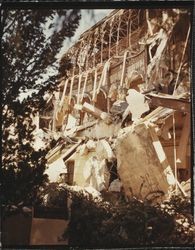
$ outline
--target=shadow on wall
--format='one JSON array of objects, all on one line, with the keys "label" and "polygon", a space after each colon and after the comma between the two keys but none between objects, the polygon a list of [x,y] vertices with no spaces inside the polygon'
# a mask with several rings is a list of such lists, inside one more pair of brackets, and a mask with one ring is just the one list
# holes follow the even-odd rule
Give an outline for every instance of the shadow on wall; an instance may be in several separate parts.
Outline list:
[{"label": "shadow on wall", "polygon": [[2,235],[1,239],[2,243],[2,247],[24,246],[35,245],[67,245],[69,240],[63,241],[61,239],[62,235],[68,224],[68,220],[64,218],[37,218],[30,214],[18,213],[13,215],[5,216],[2,220],[1,227],[2,225]]},{"label": "shadow on wall", "polygon": [[2,243],[2,247],[6,246],[21,245],[21,246],[25,245],[29,245],[30,240],[30,236],[32,221],[32,215],[26,214],[28,215],[20,214],[13,214],[15,215],[11,215],[4,218],[2,218],[1,228],[2,230],[2,239],[1,237]]},{"label": "shadow on wall", "polygon": [[32,221],[31,234],[30,241],[30,245],[66,245],[69,243],[66,241],[60,241],[61,236],[66,228],[68,224],[68,220],[56,219],[55,219],[35,218],[34,217]]}]

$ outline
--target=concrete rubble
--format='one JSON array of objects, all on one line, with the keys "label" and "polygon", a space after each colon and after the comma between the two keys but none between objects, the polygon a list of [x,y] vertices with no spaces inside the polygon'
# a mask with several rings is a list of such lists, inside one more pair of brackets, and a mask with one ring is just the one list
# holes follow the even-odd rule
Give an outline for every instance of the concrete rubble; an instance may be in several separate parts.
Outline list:
[{"label": "concrete rubble", "polygon": [[[190,74],[189,70],[190,60],[188,36],[189,16],[187,12],[168,10],[146,10],[116,10],[89,30],[84,33],[78,41],[66,54],[74,58],[72,68],[69,72],[69,78],[60,79],[59,84],[60,91],[58,97],[53,96],[48,102],[48,109],[40,117],[39,127],[43,129],[47,128],[57,140],[58,144],[50,150],[47,156],[49,167],[62,168],[61,173],[64,178],[62,182],[74,187],[89,188],[98,192],[123,192],[126,197],[135,197],[139,199],[146,199],[155,192],[161,193],[161,200],[165,199],[175,190],[184,196],[189,196],[189,187],[187,193],[183,187],[186,180],[189,183],[191,165],[190,160],[191,155],[190,148]],[[102,38],[98,31],[100,27],[104,30],[105,39],[107,39],[107,43],[102,43]],[[86,48],[85,58],[81,58],[81,54]],[[115,33],[108,27],[115,25]],[[89,44],[88,48],[83,47],[87,40]],[[95,41],[93,34],[98,34]],[[116,20],[120,19],[120,27]],[[178,28],[183,29],[182,35]],[[55,177],[52,181],[59,181]],[[66,170],[62,172],[65,165]]]}]

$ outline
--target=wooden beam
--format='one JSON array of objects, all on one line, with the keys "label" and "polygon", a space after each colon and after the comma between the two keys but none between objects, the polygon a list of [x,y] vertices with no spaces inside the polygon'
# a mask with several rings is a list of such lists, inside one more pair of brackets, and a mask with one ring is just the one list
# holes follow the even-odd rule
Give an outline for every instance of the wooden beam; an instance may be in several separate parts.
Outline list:
[{"label": "wooden beam", "polygon": [[52,116],[40,116],[40,119],[51,120],[52,118]]},{"label": "wooden beam", "polygon": [[86,102],[83,104],[83,108],[82,106],[83,111],[85,111],[93,115],[94,117],[99,118],[101,117],[102,111],[99,109]]},{"label": "wooden beam", "polygon": [[92,115],[96,118],[99,118],[105,121],[105,122],[109,122],[110,118],[111,118],[109,114],[105,112],[104,112],[97,108],[86,102],[83,104],[83,108],[82,110],[86,112],[87,112]]},{"label": "wooden beam", "polygon": [[167,179],[167,182],[172,185],[175,184],[179,187],[180,190],[184,197],[188,196],[184,190],[181,185],[175,177],[172,170],[165,153],[161,143],[154,129],[154,127],[149,127],[149,131],[152,139],[153,141],[153,145],[156,152],[158,158],[164,170],[164,173]]},{"label": "wooden beam", "polygon": [[121,75],[120,86],[122,86],[124,81],[125,71],[126,64],[126,60],[128,53],[128,51],[125,51],[123,60],[122,73]]},{"label": "wooden beam", "polygon": [[188,143],[189,139],[190,131],[190,114],[188,113],[185,118],[185,120],[183,126],[182,133],[180,139],[179,146],[177,154],[177,164],[178,168],[187,169],[188,166],[187,165],[186,159]]},{"label": "wooden beam", "polygon": [[[154,127],[150,127],[149,130],[151,137],[153,141],[153,145],[156,152],[158,158],[164,170],[168,168],[171,168],[166,156],[166,155],[163,148],[161,143],[155,131]],[[173,173],[172,174],[173,176]],[[174,179],[174,176],[173,177]]]},{"label": "wooden beam", "polygon": [[82,141],[83,140],[79,140],[79,142],[71,147],[71,148],[68,149],[63,156],[63,160],[66,161],[76,150],[79,145],[81,145]]},{"label": "wooden beam", "polygon": [[59,151],[61,149],[62,145],[62,144],[55,147],[55,148],[50,150],[47,154],[45,158],[48,160],[52,157],[53,157],[53,155]]},{"label": "wooden beam", "polygon": [[76,127],[76,132],[78,132],[86,129],[95,125],[96,123],[97,125],[97,121],[95,120],[96,121],[92,121],[84,124]]},{"label": "wooden beam", "polygon": [[86,129],[95,125],[96,123],[97,125],[97,120],[94,121],[90,122],[89,122],[79,126],[77,126],[71,129],[65,130],[65,135],[68,136],[72,136],[76,133]]},{"label": "wooden beam", "polygon": [[178,111],[190,113],[191,112],[190,103],[190,102],[184,100],[178,99],[174,99],[170,97],[170,98],[167,97],[155,96],[148,94],[147,96],[150,98],[152,105],[156,106],[160,106],[170,108]]},{"label": "wooden beam", "polygon": [[79,145],[81,145],[82,141],[81,139],[80,139],[77,144],[75,144],[64,153],[61,152],[64,144],[63,143],[57,146],[57,147],[50,151],[49,152],[46,157],[46,158],[48,162],[48,163],[52,163],[54,159],[57,160],[54,158],[59,157],[56,159],[61,158],[64,160],[64,161],[68,159],[76,150]]}]

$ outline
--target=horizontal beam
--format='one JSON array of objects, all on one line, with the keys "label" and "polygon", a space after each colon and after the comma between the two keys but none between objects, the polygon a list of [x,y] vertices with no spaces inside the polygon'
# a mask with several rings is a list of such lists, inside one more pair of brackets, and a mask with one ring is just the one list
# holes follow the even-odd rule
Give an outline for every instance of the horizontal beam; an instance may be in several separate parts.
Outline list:
[{"label": "horizontal beam", "polygon": [[167,98],[166,96],[166,98],[158,96],[153,96],[149,94],[145,96],[147,96],[149,97],[152,104],[152,105],[156,106],[160,106],[168,108],[179,111],[184,112],[191,113],[190,102],[183,100],[179,99]]}]

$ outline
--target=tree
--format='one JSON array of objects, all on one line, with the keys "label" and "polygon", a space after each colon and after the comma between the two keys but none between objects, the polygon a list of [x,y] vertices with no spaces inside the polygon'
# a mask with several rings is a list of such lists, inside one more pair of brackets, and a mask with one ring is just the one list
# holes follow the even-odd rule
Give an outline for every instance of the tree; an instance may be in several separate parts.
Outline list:
[{"label": "tree", "polygon": [[[193,233],[194,229],[193,217],[191,213],[191,205],[188,198],[182,198],[174,195],[169,201],[165,201],[160,204],[152,204],[150,200],[139,201],[135,198],[129,199],[125,199],[121,196],[118,197],[117,201],[99,200],[93,198],[91,194],[86,195],[81,192],[70,191],[65,186],[62,190],[67,192],[66,196],[62,191],[61,196],[65,197],[70,196],[72,200],[71,205],[71,211],[68,226],[62,237],[69,240],[69,246],[73,247],[90,248],[126,248],[128,249],[136,245],[143,248],[143,247],[160,245],[171,246],[179,245],[186,246],[192,246],[194,237]],[[62,199],[59,193],[58,198]]]},{"label": "tree", "polygon": [[[22,202],[27,205],[32,205],[37,200],[40,187],[47,181],[47,176],[43,174],[46,166],[45,156],[48,150],[43,150],[35,151],[32,145],[34,139],[33,134],[35,127],[32,122],[32,115],[38,110],[44,108],[45,102],[43,97],[45,92],[52,92],[56,87],[56,81],[58,73],[58,62],[56,56],[59,52],[65,39],[73,36],[79,22],[80,16],[79,10],[68,10],[62,9],[58,10],[46,9],[33,10],[31,9],[15,10],[1,8],[1,25],[2,65],[2,71],[3,75],[2,80],[2,163],[1,200],[1,204],[18,204]],[[20,92],[26,92],[30,89],[37,90],[39,93],[33,93],[31,98],[29,97],[21,102],[18,99]],[[63,64],[63,70],[67,69]]]}]

